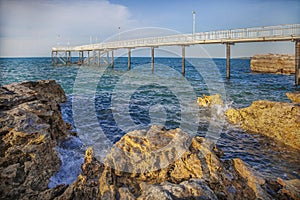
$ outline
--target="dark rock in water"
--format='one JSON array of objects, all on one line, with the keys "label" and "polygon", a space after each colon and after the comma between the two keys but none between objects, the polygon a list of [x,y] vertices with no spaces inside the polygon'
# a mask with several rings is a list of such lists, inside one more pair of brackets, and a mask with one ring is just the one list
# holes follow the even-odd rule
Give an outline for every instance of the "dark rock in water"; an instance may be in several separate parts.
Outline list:
[{"label": "dark rock in water", "polygon": [[[39,199],[42,192],[47,193],[49,178],[60,168],[60,160],[55,149],[58,140],[66,137],[67,133],[66,125],[62,119],[59,103],[64,102],[66,99],[63,89],[53,81],[40,81],[36,82],[16,83],[13,84],[1,86],[0,91],[0,108],[1,106],[0,131],[1,142],[0,145],[0,175],[1,179],[0,186],[0,197],[7,199]],[[48,192],[48,196],[52,198],[55,191]],[[64,186],[59,189],[66,188]]]}]

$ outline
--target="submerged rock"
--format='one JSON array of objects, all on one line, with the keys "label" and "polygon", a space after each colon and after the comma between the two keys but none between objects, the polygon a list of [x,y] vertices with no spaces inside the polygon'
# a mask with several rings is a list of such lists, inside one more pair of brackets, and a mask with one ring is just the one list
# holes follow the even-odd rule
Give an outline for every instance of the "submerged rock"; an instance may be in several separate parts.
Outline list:
[{"label": "submerged rock", "polygon": [[291,103],[274,102],[266,101],[254,101],[250,107],[239,109],[227,109],[226,114],[227,118],[231,123],[240,125],[244,129],[256,133],[260,133],[276,140],[278,140],[296,149],[300,149],[300,105]]},{"label": "submerged rock", "polygon": [[204,94],[203,97],[202,99],[202,97],[198,97],[197,102],[199,106],[208,107],[213,107],[214,105],[218,105],[223,106],[223,102],[222,98],[220,94],[217,94],[209,96]]}]

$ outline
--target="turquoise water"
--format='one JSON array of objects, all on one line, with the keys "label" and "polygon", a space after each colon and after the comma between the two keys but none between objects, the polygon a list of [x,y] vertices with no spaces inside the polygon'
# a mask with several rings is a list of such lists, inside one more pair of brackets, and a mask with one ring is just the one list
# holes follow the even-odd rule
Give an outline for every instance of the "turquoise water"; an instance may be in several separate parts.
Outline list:
[{"label": "turquoise water", "polygon": [[68,96],[68,101],[62,105],[63,118],[74,125],[80,136],[62,144],[58,148],[63,164],[61,171],[52,178],[51,187],[59,183],[71,183],[79,174],[85,147],[91,145],[99,147],[99,157],[103,156],[111,145],[120,139],[126,132],[136,129],[146,129],[152,124],[162,124],[168,128],[175,128],[179,127],[191,134],[206,136],[212,134],[217,141],[217,145],[225,151],[224,159],[238,157],[242,159],[264,176],[273,178],[280,177],[285,179],[300,178],[300,152],[262,136],[255,134],[248,134],[238,128],[226,123],[221,119],[222,107],[213,112],[196,106],[196,97],[205,94],[221,93],[225,101],[226,107],[242,107],[249,106],[253,101],[261,99],[276,101],[289,101],[285,95],[287,91],[300,91],[294,85],[294,77],[290,75],[258,74],[250,73],[250,59],[231,59],[231,80],[227,81],[225,77],[226,71],[225,67],[226,59],[186,59],[186,77],[181,77],[181,58],[156,58],[154,74],[151,70],[150,58],[132,58],[132,70],[127,72],[127,58],[119,58],[115,60],[115,69],[92,66],[52,66],[50,58],[20,58],[16,59],[0,59],[1,85],[29,80],[53,79],[62,85]]}]

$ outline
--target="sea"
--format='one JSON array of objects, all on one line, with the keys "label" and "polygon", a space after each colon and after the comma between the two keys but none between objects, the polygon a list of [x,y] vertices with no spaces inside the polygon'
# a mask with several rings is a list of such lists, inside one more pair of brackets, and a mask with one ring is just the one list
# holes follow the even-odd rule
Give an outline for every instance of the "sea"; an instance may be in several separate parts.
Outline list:
[{"label": "sea", "polygon": [[[185,63],[185,76],[182,75],[182,58],[169,57],[156,57],[154,66],[151,65],[151,58],[143,57],[131,57],[131,70],[128,70],[127,57],[120,57],[115,59],[114,66],[100,66],[95,65],[85,66],[72,65],[66,66],[53,66],[51,58],[0,58],[0,85],[9,84],[15,82],[31,81],[45,79],[52,79],[59,83],[66,92],[68,99],[61,107],[64,120],[73,125],[73,129],[78,132],[78,137],[72,136],[67,140],[60,143],[57,147],[62,163],[60,171],[53,175],[50,180],[49,187],[54,187],[59,184],[71,184],[80,175],[85,149],[89,146],[93,146],[97,158],[101,161],[108,152],[111,146],[119,140],[125,133],[139,129],[147,130],[150,126],[155,124],[164,126],[168,129],[180,128],[189,134],[202,136],[212,140],[224,153],[223,159],[240,158],[254,170],[264,177],[273,179],[281,178],[286,180],[300,178],[300,152],[281,143],[258,134],[249,133],[236,126],[229,124],[224,118],[224,111],[230,107],[239,108],[250,106],[253,101],[264,100],[290,102],[284,93],[289,92],[300,91],[300,88],[294,87],[294,75],[263,74],[250,72],[250,58],[236,59],[231,59],[231,75],[230,80],[226,80],[226,59],[208,58],[186,58]],[[212,109],[197,107],[197,97],[204,95],[212,95],[221,94],[224,102],[224,106],[217,106]]]}]

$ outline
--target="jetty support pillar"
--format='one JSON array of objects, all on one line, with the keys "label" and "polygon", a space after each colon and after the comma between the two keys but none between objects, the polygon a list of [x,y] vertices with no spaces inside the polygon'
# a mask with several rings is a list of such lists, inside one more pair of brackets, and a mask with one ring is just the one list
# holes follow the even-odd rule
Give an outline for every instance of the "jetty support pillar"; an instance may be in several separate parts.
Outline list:
[{"label": "jetty support pillar", "polygon": [[185,46],[182,46],[182,75],[185,76]]},{"label": "jetty support pillar", "polygon": [[54,64],[54,51],[51,51],[52,64],[53,66]]},{"label": "jetty support pillar", "polygon": [[55,65],[58,65],[58,51],[56,51],[55,54]]},{"label": "jetty support pillar", "polygon": [[88,53],[88,57],[87,64],[90,65],[90,50],[88,50],[87,53]]},{"label": "jetty support pillar", "polygon": [[231,52],[230,45],[232,45],[232,43],[226,43],[226,79],[230,79],[230,66]]},{"label": "jetty support pillar", "polygon": [[132,49],[128,48],[128,70],[132,69],[131,68],[131,50]]},{"label": "jetty support pillar", "polygon": [[99,48],[98,52],[98,56],[97,63],[100,68],[101,62],[101,50]]},{"label": "jetty support pillar", "polygon": [[114,50],[112,50],[111,53],[111,64],[113,70],[114,68]]},{"label": "jetty support pillar", "polygon": [[300,82],[300,40],[296,40],[295,43],[295,85],[298,86],[299,86]]},{"label": "jetty support pillar", "polygon": [[151,47],[151,63],[152,73],[154,73],[154,47]]},{"label": "jetty support pillar", "polygon": [[83,65],[84,63],[84,51],[79,51],[78,63],[79,65]]},{"label": "jetty support pillar", "polygon": [[106,55],[107,53],[106,57],[107,61],[107,65],[109,65],[109,50],[107,50]]},{"label": "jetty support pillar", "polygon": [[66,65],[71,65],[71,51],[67,51],[66,54],[67,52],[67,58]]}]

